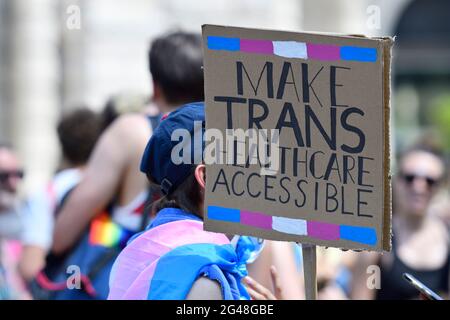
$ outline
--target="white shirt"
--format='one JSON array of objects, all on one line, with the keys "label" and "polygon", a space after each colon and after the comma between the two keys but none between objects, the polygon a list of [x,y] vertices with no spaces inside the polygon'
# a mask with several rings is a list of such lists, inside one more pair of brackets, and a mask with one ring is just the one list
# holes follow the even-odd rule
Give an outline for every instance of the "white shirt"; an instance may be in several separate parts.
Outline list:
[{"label": "white shirt", "polygon": [[50,184],[45,188],[40,189],[29,198],[24,204],[22,208],[23,230],[21,239],[24,245],[33,245],[41,247],[47,250],[51,247],[53,234],[55,210],[67,193],[69,191],[79,183],[82,177],[82,171],[79,169],[66,169],[56,174]]}]

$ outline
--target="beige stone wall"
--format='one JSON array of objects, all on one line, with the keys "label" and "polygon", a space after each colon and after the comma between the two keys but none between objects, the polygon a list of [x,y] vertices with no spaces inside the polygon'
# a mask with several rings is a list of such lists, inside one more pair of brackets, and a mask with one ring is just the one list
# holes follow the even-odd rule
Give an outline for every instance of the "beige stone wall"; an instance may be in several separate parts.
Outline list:
[{"label": "beige stone wall", "polygon": [[59,96],[58,92],[59,78],[59,67],[58,46],[59,30],[57,26],[55,16],[56,2],[52,0],[40,0],[31,2],[26,0],[6,0],[3,4],[4,28],[2,38],[2,93],[2,107],[1,122],[6,139],[11,140],[15,145],[24,164],[27,176],[27,189],[31,188],[48,178],[56,164],[58,152],[53,129],[59,113]]}]

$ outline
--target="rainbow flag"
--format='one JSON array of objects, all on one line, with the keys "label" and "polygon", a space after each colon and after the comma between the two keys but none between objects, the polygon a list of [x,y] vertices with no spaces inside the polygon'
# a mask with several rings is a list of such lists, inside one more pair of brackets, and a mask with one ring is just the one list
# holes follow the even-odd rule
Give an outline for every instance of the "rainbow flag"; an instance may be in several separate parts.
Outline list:
[{"label": "rainbow flag", "polygon": [[122,248],[126,246],[127,242],[135,232],[124,228],[113,221],[110,216],[107,212],[103,212],[92,221],[90,227],[89,240],[90,244],[94,245],[98,245],[106,247],[113,247],[117,246]]}]

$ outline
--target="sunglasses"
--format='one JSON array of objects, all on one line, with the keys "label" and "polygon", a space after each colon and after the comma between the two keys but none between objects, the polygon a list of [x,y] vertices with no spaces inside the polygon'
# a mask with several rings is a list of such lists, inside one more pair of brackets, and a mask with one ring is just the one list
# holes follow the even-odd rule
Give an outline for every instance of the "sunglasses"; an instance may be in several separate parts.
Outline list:
[{"label": "sunglasses", "polygon": [[426,181],[428,187],[431,188],[439,184],[441,179],[438,179],[424,175],[419,175],[411,173],[401,173],[400,176],[408,185],[414,184],[412,183],[417,179],[422,179]]},{"label": "sunglasses", "polygon": [[11,178],[16,178],[23,179],[24,175],[24,172],[21,170],[14,170],[12,171],[0,171],[0,183],[4,183],[8,181]]}]

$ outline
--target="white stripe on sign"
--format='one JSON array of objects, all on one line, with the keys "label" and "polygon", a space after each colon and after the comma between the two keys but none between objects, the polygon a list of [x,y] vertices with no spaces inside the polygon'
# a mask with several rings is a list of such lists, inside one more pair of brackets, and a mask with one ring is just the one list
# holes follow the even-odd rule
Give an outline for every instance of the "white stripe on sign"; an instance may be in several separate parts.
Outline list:
[{"label": "white stripe on sign", "polygon": [[307,235],[307,224],[305,220],[299,219],[295,219],[283,217],[277,217],[273,216],[272,219],[272,229],[281,232],[290,234],[301,235]]},{"label": "white stripe on sign", "polygon": [[294,58],[307,59],[307,50],[306,43],[293,41],[273,41],[274,54],[278,56],[286,57],[287,58]]}]

